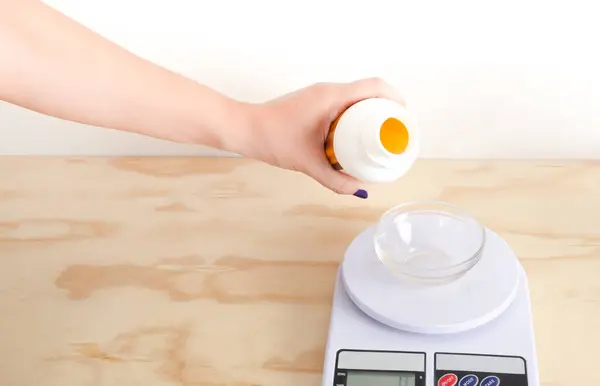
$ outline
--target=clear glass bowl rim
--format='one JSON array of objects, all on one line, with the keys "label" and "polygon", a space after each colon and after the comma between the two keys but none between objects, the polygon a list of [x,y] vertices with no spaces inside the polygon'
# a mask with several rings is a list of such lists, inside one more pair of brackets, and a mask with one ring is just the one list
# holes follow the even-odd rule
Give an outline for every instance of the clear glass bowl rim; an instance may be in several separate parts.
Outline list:
[{"label": "clear glass bowl rim", "polygon": [[420,206],[422,209],[427,210],[427,206],[433,206],[444,207],[453,209],[452,213],[456,214],[462,219],[470,220],[475,224],[481,233],[481,237],[479,246],[472,256],[458,263],[438,268],[425,269],[422,271],[432,272],[448,270],[469,264],[480,257],[486,244],[486,229],[477,219],[464,209],[455,204],[439,200],[416,200],[414,201],[408,201],[394,206],[385,211],[379,218],[373,237],[373,241],[376,246],[377,242],[377,236],[383,219],[387,216],[394,212],[400,213],[409,213],[412,211],[402,211],[403,208],[415,206]]}]

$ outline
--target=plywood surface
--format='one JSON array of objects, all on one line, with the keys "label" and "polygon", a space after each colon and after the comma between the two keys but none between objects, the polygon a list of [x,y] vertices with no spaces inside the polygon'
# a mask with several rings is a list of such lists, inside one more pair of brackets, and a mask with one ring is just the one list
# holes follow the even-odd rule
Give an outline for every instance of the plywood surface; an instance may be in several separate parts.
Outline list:
[{"label": "plywood surface", "polygon": [[246,385],[319,386],[335,272],[348,242],[390,206],[407,200],[440,199],[464,206],[511,243],[527,270],[531,286],[542,386],[592,385],[600,382],[600,373],[596,369],[600,339],[600,164],[583,162],[485,161],[420,161],[406,177],[394,184],[371,187],[369,200],[336,196],[302,175],[239,159],[135,158],[4,158],[0,160],[0,385],[103,386],[108,385],[183,386]]}]

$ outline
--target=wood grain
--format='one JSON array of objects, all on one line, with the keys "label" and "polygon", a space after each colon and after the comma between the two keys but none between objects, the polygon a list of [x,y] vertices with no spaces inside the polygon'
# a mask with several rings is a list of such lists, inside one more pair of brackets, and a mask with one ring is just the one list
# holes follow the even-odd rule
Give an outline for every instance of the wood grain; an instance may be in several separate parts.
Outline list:
[{"label": "wood grain", "polygon": [[371,187],[368,201],[334,195],[304,176],[241,159],[133,158],[33,158],[3,157],[0,166],[0,384],[8,386],[50,385],[65,386],[145,385],[149,386],[282,385],[319,385],[335,271],[349,241],[389,207],[408,200],[441,199],[466,208],[510,242],[526,268],[531,286],[542,386],[592,385],[600,382],[600,374],[596,369],[600,332],[600,163],[587,162],[497,161],[420,161],[406,177],[394,184]]}]

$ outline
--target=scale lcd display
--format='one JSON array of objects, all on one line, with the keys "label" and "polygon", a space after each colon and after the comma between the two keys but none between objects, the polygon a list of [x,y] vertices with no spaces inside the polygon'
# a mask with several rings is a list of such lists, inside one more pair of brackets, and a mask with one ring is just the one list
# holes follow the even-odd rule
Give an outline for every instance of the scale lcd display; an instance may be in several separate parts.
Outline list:
[{"label": "scale lcd display", "polygon": [[350,371],[347,373],[346,386],[416,386],[416,374],[412,373],[386,372],[382,371],[375,371],[371,372],[365,371]]}]

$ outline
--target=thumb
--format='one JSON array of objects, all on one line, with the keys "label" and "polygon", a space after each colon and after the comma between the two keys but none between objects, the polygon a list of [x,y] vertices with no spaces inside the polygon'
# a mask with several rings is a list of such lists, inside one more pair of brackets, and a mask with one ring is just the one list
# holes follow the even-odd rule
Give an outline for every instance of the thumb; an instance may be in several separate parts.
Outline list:
[{"label": "thumb", "polygon": [[368,192],[364,190],[362,182],[333,168],[329,163],[325,157],[319,161],[321,162],[316,162],[307,168],[307,174],[325,187],[338,194],[347,195],[353,195],[360,198],[365,199],[368,197]]}]

